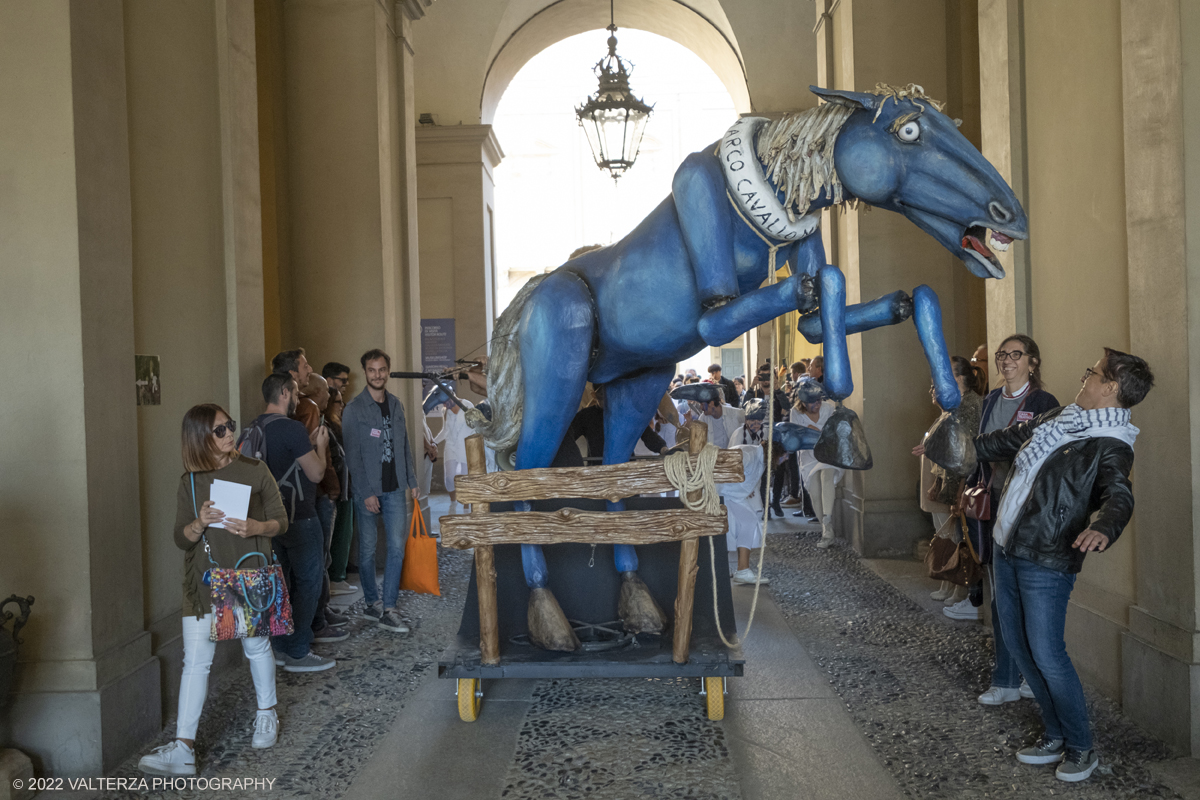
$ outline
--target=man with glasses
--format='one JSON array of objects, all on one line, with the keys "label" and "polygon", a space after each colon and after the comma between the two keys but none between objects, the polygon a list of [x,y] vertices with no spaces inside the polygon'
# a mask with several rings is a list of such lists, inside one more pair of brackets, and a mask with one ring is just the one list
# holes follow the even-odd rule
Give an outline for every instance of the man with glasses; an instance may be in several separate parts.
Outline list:
[{"label": "man with glasses", "polygon": [[1131,424],[1131,408],[1142,400],[1153,386],[1153,376],[1144,359],[1105,347],[1104,357],[1083,373],[1082,384],[1073,404],[1046,412],[1033,419],[975,438],[977,458],[989,461],[1015,459],[999,505],[993,530],[996,607],[1004,639],[1041,709],[1045,731],[1039,742],[1016,753],[1019,761],[1029,764],[1057,764],[1056,776],[1068,783],[1089,778],[1097,765],[1082,685],[1066,651],[1064,639],[1067,603],[1087,552],[1103,551],[1115,542],[1131,518],[1134,503],[1129,476],[1133,463],[1133,445],[1139,430]]},{"label": "man with glasses", "polygon": [[341,428],[341,422],[350,380],[350,369],[347,365],[331,361],[323,366],[321,373],[329,385],[330,397],[329,403],[325,413],[327,422],[340,441],[342,433]]}]

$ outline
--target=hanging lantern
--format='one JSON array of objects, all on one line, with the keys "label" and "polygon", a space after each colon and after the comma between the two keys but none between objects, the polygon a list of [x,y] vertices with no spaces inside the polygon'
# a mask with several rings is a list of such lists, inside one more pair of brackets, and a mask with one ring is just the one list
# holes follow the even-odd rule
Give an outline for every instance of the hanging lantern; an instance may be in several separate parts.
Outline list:
[{"label": "hanging lantern", "polygon": [[610,0],[610,19],[608,45],[608,54],[597,63],[594,69],[599,81],[598,93],[589,97],[584,105],[576,108],[579,125],[583,128],[598,167],[609,170],[615,180],[634,164],[639,151],[644,129],[653,108],[632,94],[629,85],[629,73],[633,70],[616,53],[617,40],[615,34],[617,29],[612,19],[612,4]]}]

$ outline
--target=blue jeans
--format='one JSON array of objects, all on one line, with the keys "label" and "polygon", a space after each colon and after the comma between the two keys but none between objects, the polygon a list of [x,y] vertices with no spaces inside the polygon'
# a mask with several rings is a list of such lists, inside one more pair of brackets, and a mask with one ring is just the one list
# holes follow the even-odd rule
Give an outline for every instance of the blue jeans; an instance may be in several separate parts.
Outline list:
[{"label": "blue jeans", "polygon": [[330,598],[330,582],[328,574],[328,569],[331,563],[330,552],[334,520],[336,512],[333,500],[327,495],[322,494],[316,498],[316,509],[323,533],[323,548],[324,558],[322,562],[324,566],[321,590],[312,626],[314,631],[321,630],[326,627],[325,611],[328,606]]},{"label": "blue jeans", "polygon": [[995,573],[990,564],[988,568],[991,575],[992,592],[991,605],[992,625],[995,647],[995,661],[992,674],[991,685],[996,687],[1016,689],[1020,684],[1021,673],[1006,643],[998,611],[996,595],[997,594]]},{"label": "blue jeans", "polygon": [[367,509],[363,498],[354,498],[358,540],[358,563],[364,599],[368,607],[380,599],[376,581],[375,556],[377,541],[377,520],[382,517],[385,529],[387,549],[383,583],[383,605],[385,609],[395,607],[398,600],[400,576],[407,536],[407,489],[401,489],[379,495],[380,513],[376,514]]},{"label": "blue jeans", "polygon": [[1025,677],[1040,707],[1046,734],[1051,739],[1064,739],[1067,747],[1078,750],[1092,750],[1092,739],[1085,698],[1080,680],[1066,652],[1064,636],[1068,601],[1076,579],[1076,575],[1045,568],[1027,560],[1009,555],[998,545],[994,550],[995,588],[997,609],[1006,643],[1020,671]]},{"label": "blue jeans", "polygon": [[321,592],[324,567],[324,538],[319,518],[314,517],[292,521],[284,534],[274,537],[272,544],[284,573],[288,578],[294,630],[291,635],[274,638],[274,646],[292,658],[302,658],[308,654],[313,636],[312,624]]}]

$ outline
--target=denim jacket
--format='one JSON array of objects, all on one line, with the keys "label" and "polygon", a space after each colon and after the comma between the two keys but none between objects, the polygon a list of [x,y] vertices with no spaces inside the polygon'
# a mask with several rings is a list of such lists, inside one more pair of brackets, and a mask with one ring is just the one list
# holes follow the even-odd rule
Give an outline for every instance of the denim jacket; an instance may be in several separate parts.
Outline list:
[{"label": "denim jacket", "polygon": [[[354,498],[363,499],[382,495],[382,461],[384,448],[381,437],[371,437],[371,430],[383,430],[383,417],[378,405],[371,397],[367,387],[344,407],[342,417],[342,425],[347,467],[351,478],[351,490]],[[385,392],[391,414],[394,460],[397,482],[400,487],[416,488],[418,484],[407,433],[404,409],[397,397]]]}]

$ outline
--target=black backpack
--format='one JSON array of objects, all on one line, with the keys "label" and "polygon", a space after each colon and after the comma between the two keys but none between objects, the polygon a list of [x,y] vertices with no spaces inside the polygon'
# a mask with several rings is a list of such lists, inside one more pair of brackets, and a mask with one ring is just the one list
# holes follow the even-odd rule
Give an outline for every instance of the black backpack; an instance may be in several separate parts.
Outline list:
[{"label": "black backpack", "polygon": [[[255,459],[265,461],[266,453],[266,439],[265,430],[268,425],[280,419],[289,419],[285,415],[275,413],[261,415],[242,431],[237,442],[237,449],[242,454]],[[294,522],[295,505],[296,499],[304,500],[303,490],[299,478],[300,466],[297,459],[277,482],[281,489],[285,486],[291,489],[291,505],[288,511],[288,523]]]}]

